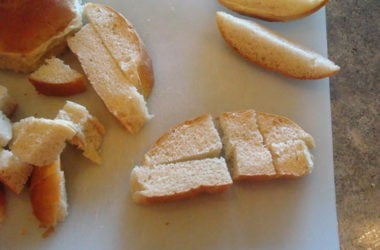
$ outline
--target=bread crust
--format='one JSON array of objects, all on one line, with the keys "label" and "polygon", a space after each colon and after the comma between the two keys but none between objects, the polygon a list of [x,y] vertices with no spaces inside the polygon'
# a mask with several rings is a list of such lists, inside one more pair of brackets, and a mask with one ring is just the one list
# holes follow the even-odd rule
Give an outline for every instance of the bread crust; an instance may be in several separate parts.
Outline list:
[{"label": "bread crust", "polygon": [[284,15],[280,15],[274,10],[265,12],[265,10],[261,11],[256,9],[254,3],[250,3],[253,5],[250,5],[249,1],[246,1],[246,4],[239,4],[235,2],[237,1],[231,0],[218,0],[220,4],[224,5],[227,8],[236,12],[240,14],[257,18],[268,21],[275,22],[279,22],[277,21],[283,22],[290,21],[302,18],[312,14],[320,9],[327,4],[330,0],[325,0],[314,6],[313,7],[302,12],[291,12]]},{"label": "bread crust", "polygon": [[49,96],[69,96],[81,93],[85,91],[86,91],[86,81],[83,75],[74,80],[69,82],[55,83],[51,83],[38,80],[31,77],[28,77],[28,79],[33,85],[37,91],[41,94]]}]

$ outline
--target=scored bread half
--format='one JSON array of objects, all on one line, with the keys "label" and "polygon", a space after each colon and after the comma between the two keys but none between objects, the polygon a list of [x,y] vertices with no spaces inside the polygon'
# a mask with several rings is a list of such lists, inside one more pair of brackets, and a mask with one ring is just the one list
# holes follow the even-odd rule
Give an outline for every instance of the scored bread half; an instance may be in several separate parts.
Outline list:
[{"label": "scored bread half", "polygon": [[212,118],[210,114],[205,114],[190,120],[188,120],[172,128],[163,134],[147,152],[144,156],[143,165],[150,166],[159,164],[170,163],[199,159],[217,157],[220,153],[222,149],[222,143],[217,130],[216,129]]},{"label": "scored bread half", "polygon": [[4,188],[2,184],[0,182],[0,222],[1,224],[5,217],[6,203],[6,196]]},{"label": "scored bread half", "polygon": [[229,112],[224,112],[217,118],[223,137],[223,143],[226,157],[230,164],[232,175],[234,180],[241,180],[245,179],[258,180],[266,180],[275,178],[277,175],[269,149],[264,144],[263,137],[258,128],[256,118],[256,112],[253,110],[245,110],[247,111]]},{"label": "scored bread half", "polygon": [[28,79],[39,93],[50,96],[68,96],[80,93],[86,91],[86,83],[85,79],[83,75],[64,63],[61,59],[53,57],[45,61],[45,64],[38,68],[36,71],[29,75]]},{"label": "scored bread half", "polygon": [[4,149],[0,151],[0,181],[5,185],[11,190],[17,194],[21,193],[29,177],[32,172],[33,168],[32,166],[23,162],[9,150]]},{"label": "scored bread half", "polygon": [[101,162],[101,158],[99,154],[100,148],[102,144],[105,131],[104,126],[100,123],[96,117],[92,116],[89,112],[85,107],[81,105],[70,101],[66,101],[66,103],[62,109],[57,113],[56,119],[60,119],[69,121],[73,123],[73,127],[76,132],[75,136],[68,142],[72,144],[83,150],[83,155],[94,162],[100,164]]},{"label": "scored bread half", "polygon": [[11,117],[17,108],[17,104],[15,100],[9,95],[8,90],[7,88],[1,85],[0,86],[0,109],[7,117]]},{"label": "scored bread half", "polygon": [[131,177],[131,185],[134,201],[143,204],[170,201],[191,197],[201,193],[214,193],[226,191],[232,185],[232,181],[224,158],[207,158],[209,159],[197,160],[169,164],[155,165],[153,167],[141,166],[137,166],[132,170]]},{"label": "scored bread half", "polygon": [[0,110],[0,147],[5,147],[12,138],[12,124],[11,122],[5,114]]},{"label": "scored bread half", "polygon": [[30,196],[33,213],[39,221],[41,226],[47,229],[47,233],[53,230],[59,222],[62,222],[67,215],[67,201],[65,185],[64,173],[61,169],[60,159],[58,159],[53,163],[43,167],[35,168],[31,177],[30,192]]},{"label": "scored bread half", "polygon": [[225,41],[242,56],[253,63],[274,71],[281,73],[285,75],[299,79],[318,79],[328,77],[338,72],[341,69],[331,61],[323,56],[318,54],[295,43],[269,29],[262,26],[252,21],[242,19],[223,12],[217,12],[217,24],[220,32]]},{"label": "scored bread half", "polygon": [[121,14],[110,7],[105,5],[92,3],[87,3],[84,8],[84,14],[101,38],[105,46],[129,82],[138,89],[139,92],[146,98],[148,97],[152,89],[154,80],[153,69],[151,60],[140,37],[131,23]]},{"label": "scored bread half", "polygon": [[134,134],[138,132],[145,123],[153,117],[149,113],[144,98],[131,83],[127,80],[110,54],[103,44],[101,39],[91,25],[87,23],[74,37],[68,38],[68,44],[70,48],[77,56],[87,77],[97,93],[103,101],[108,109],[130,133]]},{"label": "scored bread half", "polygon": [[304,17],[311,14],[315,12],[325,5],[329,0],[219,0],[220,3],[226,7],[241,14],[251,16],[270,21],[287,21],[296,19]]},{"label": "scored bread half", "polygon": [[23,162],[37,166],[45,166],[54,163],[63,150],[66,145],[66,140],[70,140],[76,133],[71,122],[62,120],[53,120],[42,118],[29,117],[21,120],[13,125],[13,131],[14,137],[10,145],[11,151],[23,161]]}]

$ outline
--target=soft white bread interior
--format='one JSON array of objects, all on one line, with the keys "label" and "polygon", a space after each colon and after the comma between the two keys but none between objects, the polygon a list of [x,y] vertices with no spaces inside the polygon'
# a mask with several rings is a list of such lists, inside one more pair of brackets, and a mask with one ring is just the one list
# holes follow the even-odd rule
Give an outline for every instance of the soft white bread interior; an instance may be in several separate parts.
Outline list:
[{"label": "soft white bread interior", "polygon": [[54,57],[45,61],[45,64],[38,68],[36,71],[29,75],[28,79],[39,93],[50,96],[68,96],[80,93],[86,91],[86,81],[83,75],[64,63],[61,59]]},{"label": "soft white bread interior", "polygon": [[37,166],[45,166],[54,163],[63,150],[66,144],[66,140],[70,140],[76,133],[71,122],[62,120],[53,120],[42,118],[30,117],[23,119],[13,125],[13,131],[14,137],[10,145],[11,151],[24,162]]},{"label": "soft white bread interior", "polygon": [[148,111],[144,98],[131,83],[127,80],[115,61],[111,56],[94,29],[91,25],[87,24],[73,37],[68,39],[68,44],[70,48],[77,56],[90,82],[109,110],[129,132],[133,134],[138,132],[141,128],[151,117]]},{"label": "soft white bread interior", "polygon": [[24,186],[28,179],[32,171],[33,167],[30,165],[21,161],[21,160],[10,151],[3,148],[0,152],[0,182],[1,182],[14,192],[18,194],[23,190]]},{"label": "soft white bread interior", "polygon": [[70,101],[66,101],[66,103],[62,109],[57,113],[56,119],[60,119],[69,121],[73,123],[73,127],[76,132],[75,136],[68,142],[72,144],[83,150],[83,155],[94,162],[100,164],[101,162],[101,158],[99,154],[105,132],[104,126],[100,123],[96,117],[92,116],[89,112],[85,107],[81,105]]},{"label": "soft white bread interior", "polygon": [[131,179],[131,185],[134,201],[142,204],[176,200],[194,196],[201,193],[214,193],[224,191],[233,184],[224,158],[210,158],[208,159],[198,160],[175,163],[159,165],[154,165],[153,167],[141,166],[137,166],[132,170]]},{"label": "soft white bread interior", "polygon": [[188,120],[172,128],[163,134],[147,152],[144,156],[143,165],[151,166],[153,165],[183,161],[215,157],[219,156],[222,149],[222,143],[217,130],[216,129],[212,118],[210,114],[205,114],[190,120]]},{"label": "soft white bread interior", "polygon": [[223,136],[223,143],[226,157],[230,164],[232,175],[234,180],[250,179],[255,180],[265,180],[275,178],[277,175],[273,162],[271,154],[268,148],[264,144],[263,138],[258,128],[256,118],[256,112],[253,110],[245,110],[247,111],[231,112],[226,112],[221,114],[218,118],[219,125]]},{"label": "soft white bread interior", "polygon": [[311,14],[315,12],[325,5],[329,0],[219,0],[220,3],[226,7],[241,14],[255,17],[270,21],[287,21],[296,19],[304,17]]},{"label": "soft white bread interior", "polygon": [[5,147],[12,138],[12,124],[11,122],[5,114],[1,111],[0,112],[0,147]]},{"label": "soft white bread interior", "polygon": [[121,14],[110,7],[105,5],[92,3],[87,3],[84,8],[84,14],[101,38],[104,44],[119,67],[124,74],[128,82],[137,88],[140,93],[146,98],[148,97],[152,89],[154,80],[153,69],[151,60],[140,37],[131,23]]},{"label": "soft white bread interior", "polygon": [[0,86],[0,109],[7,117],[11,117],[17,108],[17,102],[9,95],[8,90],[7,88],[1,85]]},{"label": "soft white bread interior", "polygon": [[0,182],[0,222],[1,224],[5,217],[6,203],[6,194],[3,186]]},{"label": "soft white bread interior", "polygon": [[82,24],[82,20],[80,0],[64,0],[60,1],[52,0],[41,0],[37,1],[20,0],[16,1],[0,1],[0,69],[9,69],[21,72],[29,72],[33,71],[43,63],[44,59],[59,53],[66,47],[66,38],[80,28]]},{"label": "soft white bread interior", "polygon": [[236,50],[239,54],[253,63],[288,76],[300,79],[318,79],[330,76],[338,72],[340,68],[331,61],[323,56],[318,54],[295,43],[269,29],[262,26],[252,21],[242,19],[223,12],[217,12],[217,25],[222,36],[228,44]]},{"label": "soft white bread interior", "polygon": [[58,158],[54,163],[43,167],[34,168],[31,179],[30,190],[30,196],[33,213],[39,221],[41,226],[49,230],[53,230],[59,222],[62,222],[68,214],[67,209],[67,201],[65,185],[64,172],[61,170],[60,161]]}]

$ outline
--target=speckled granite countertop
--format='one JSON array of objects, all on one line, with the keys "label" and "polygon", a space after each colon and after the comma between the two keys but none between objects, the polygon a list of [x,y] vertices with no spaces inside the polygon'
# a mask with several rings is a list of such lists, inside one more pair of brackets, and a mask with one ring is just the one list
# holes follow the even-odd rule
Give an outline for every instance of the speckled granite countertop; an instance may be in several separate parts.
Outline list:
[{"label": "speckled granite countertop", "polygon": [[329,52],[330,58],[341,66],[341,73],[331,78],[331,96],[333,131],[334,156],[337,208],[341,249],[380,249],[380,141],[380,4],[380,0],[331,0],[327,7],[327,17]]}]

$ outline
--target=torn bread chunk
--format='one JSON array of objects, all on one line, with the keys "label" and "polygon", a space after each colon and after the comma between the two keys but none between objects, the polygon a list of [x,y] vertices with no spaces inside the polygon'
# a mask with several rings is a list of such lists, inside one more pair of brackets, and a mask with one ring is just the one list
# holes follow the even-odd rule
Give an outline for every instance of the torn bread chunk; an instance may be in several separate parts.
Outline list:
[{"label": "torn bread chunk", "polygon": [[12,124],[11,122],[5,114],[1,111],[0,112],[0,146],[3,147],[7,146],[8,142],[12,139]]},{"label": "torn bread chunk", "polygon": [[312,155],[310,153],[308,148],[303,140],[290,140],[286,142],[274,143],[271,144],[270,149],[272,153],[275,167],[277,172],[280,177],[285,178],[291,178],[300,177],[308,174],[312,171],[313,167]]},{"label": "torn bread chunk", "polygon": [[222,149],[222,143],[217,130],[216,129],[212,118],[210,114],[205,114],[190,120],[188,120],[172,128],[163,134],[147,152],[144,157],[143,164],[149,166],[160,164],[178,162],[198,159],[218,157]]},{"label": "torn bread chunk", "polygon": [[83,75],[64,63],[61,59],[53,57],[54,58],[47,59],[44,64],[31,74],[28,78],[38,92],[45,95],[52,96],[68,96],[80,93],[86,91],[86,81]]},{"label": "torn bread chunk", "polygon": [[13,125],[14,138],[11,143],[10,147],[13,153],[20,158],[23,162],[37,166],[45,166],[54,163],[63,150],[66,144],[66,140],[70,140],[76,133],[71,122],[62,120],[53,120],[42,118],[29,117],[24,119],[23,119]]},{"label": "torn bread chunk", "polygon": [[138,203],[151,203],[169,201],[191,197],[201,193],[215,193],[225,191],[233,184],[224,158],[210,158],[208,159],[198,160],[175,163],[158,165],[152,167],[142,166],[137,166],[132,170],[131,179],[131,184],[134,201]]},{"label": "torn bread chunk", "polygon": [[270,152],[264,144],[263,138],[258,128],[256,120],[256,112],[253,110],[245,110],[247,111],[229,112],[222,113],[218,118],[219,125],[223,135],[222,139],[227,159],[229,161],[233,178],[235,180],[251,179],[252,180],[265,180],[275,178],[277,175],[275,170]]},{"label": "torn bread chunk", "polygon": [[11,117],[17,108],[17,104],[15,100],[9,95],[8,90],[7,88],[1,85],[0,86],[0,109],[7,117]]},{"label": "torn bread chunk", "polygon": [[56,159],[55,163],[45,166],[36,168],[35,167],[31,178],[30,191],[30,196],[33,212],[33,213],[39,221],[42,227],[47,228],[48,232],[54,229],[58,223],[63,221],[68,214],[67,209],[68,206],[67,201],[65,185],[64,173],[61,169],[60,160]]},{"label": "torn bread chunk", "polygon": [[5,185],[11,190],[17,194],[21,193],[32,171],[33,167],[30,165],[21,161],[21,160],[10,151],[3,148],[0,152],[0,181]]},{"label": "torn bread chunk", "polygon": [[66,103],[62,109],[57,113],[56,119],[60,119],[65,120],[72,122],[74,128],[76,132],[75,136],[68,142],[72,144],[83,150],[83,155],[95,163],[100,164],[101,162],[101,158],[99,154],[105,132],[104,126],[99,122],[97,118],[93,117],[85,107],[79,104],[70,101],[66,101]]},{"label": "torn bread chunk", "polygon": [[149,113],[144,98],[132,84],[127,80],[122,72],[103,44],[101,39],[91,25],[87,24],[73,37],[68,39],[68,44],[73,53],[77,55],[84,71],[93,87],[108,109],[130,133],[134,134],[138,132],[147,121],[152,117]]}]

